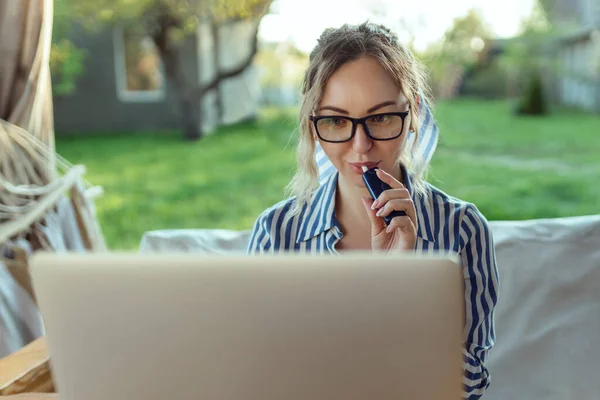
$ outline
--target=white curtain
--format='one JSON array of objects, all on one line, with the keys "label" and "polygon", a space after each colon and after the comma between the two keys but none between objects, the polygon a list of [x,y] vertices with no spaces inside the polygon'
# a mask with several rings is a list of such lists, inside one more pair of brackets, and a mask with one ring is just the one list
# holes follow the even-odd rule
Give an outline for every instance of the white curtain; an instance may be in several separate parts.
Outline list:
[{"label": "white curtain", "polygon": [[48,251],[96,251],[105,249],[104,239],[96,218],[92,193],[101,193],[95,188],[88,188],[83,178],[86,169],[80,165],[74,167],[55,153],[52,94],[49,64],[53,18],[53,0],[0,0],[0,358],[15,351],[44,334],[28,270],[28,256],[41,249]]},{"label": "white curtain", "polygon": [[26,130],[52,149],[54,148],[53,108],[49,62],[51,45],[53,18],[53,0],[1,0],[0,5],[0,62],[0,118],[5,120]]}]

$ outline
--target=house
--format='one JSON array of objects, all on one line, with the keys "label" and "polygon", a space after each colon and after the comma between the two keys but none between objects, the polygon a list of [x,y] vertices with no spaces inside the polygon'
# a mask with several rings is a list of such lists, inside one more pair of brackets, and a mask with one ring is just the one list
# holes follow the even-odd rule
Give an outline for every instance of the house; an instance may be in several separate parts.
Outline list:
[{"label": "house", "polygon": [[552,89],[552,93],[556,95],[558,102],[563,105],[573,106],[594,112],[600,112],[600,0],[542,0],[542,5],[551,23],[560,32],[560,38],[555,42],[553,54],[555,58],[560,64],[562,70],[556,75]]},{"label": "house", "polygon": [[[86,50],[85,74],[78,79],[76,92],[70,96],[54,96],[55,129],[58,133],[115,132],[180,129],[182,120],[177,92],[169,85],[159,56],[152,41],[132,28],[114,25],[99,31],[91,32],[82,28],[76,29],[71,39],[75,45]],[[219,86],[223,108],[221,123],[229,124],[255,117],[260,91],[254,68],[250,67],[241,74],[223,81]],[[180,62],[190,85],[196,87],[211,80],[215,74],[215,43],[209,24],[200,24],[196,33],[184,39]],[[233,68],[246,58],[251,50],[252,34],[259,20],[245,20],[229,23],[219,28],[219,47],[218,62],[223,71]],[[205,133],[210,133],[217,125],[216,91],[212,90],[203,100],[202,128]]]},{"label": "house", "polygon": [[[536,50],[541,54],[548,67],[543,74],[544,90],[548,103],[558,107],[567,106],[600,113],[600,0],[539,0],[555,34],[554,38],[538,44]],[[459,95],[471,95],[487,97],[513,97],[519,94],[522,89],[518,71],[501,67],[497,61],[511,48],[518,48],[522,37],[518,36],[513,38],[492,40],[487,43],[476,64],[464,74],[461,80],[459,90]]]}]

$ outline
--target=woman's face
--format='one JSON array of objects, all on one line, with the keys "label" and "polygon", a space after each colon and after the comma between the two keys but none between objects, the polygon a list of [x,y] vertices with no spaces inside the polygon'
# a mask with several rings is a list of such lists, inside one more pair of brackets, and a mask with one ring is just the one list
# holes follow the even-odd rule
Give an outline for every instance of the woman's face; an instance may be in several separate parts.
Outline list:
[{"label": "woman's face", "polygon": [[[326,85],[321,102],[315,115],[344,116],[360,118],[375,114],[408,111],[408,103],[406,98],[377,60],[371,57],[363,57],[343,65],[331,76]],[[392,174],[398,178],[400,173],[397,161],[402,150],[410,123],[410,116],[406,116],[403,126],[396,117],[379,117],[368,120],[368,124],[373,127],[372,132],[377,129],[380,135],[396,136],[402,130],[402,134],[398,138],[383,141],[373,140],[367,136],[362,125],[357,125],[355,135],[350,141],[339,143],[330,143],[318,138],[325,153],[340,173],[342,179],[355,186],[364,187],[361,165],[365,165],[370,168],[376,166]],[[350,121],[333,118],[325,121],[319,128],[321,135],[327,130],[333,134],[337,132],[345,132],[349,129]]]}]

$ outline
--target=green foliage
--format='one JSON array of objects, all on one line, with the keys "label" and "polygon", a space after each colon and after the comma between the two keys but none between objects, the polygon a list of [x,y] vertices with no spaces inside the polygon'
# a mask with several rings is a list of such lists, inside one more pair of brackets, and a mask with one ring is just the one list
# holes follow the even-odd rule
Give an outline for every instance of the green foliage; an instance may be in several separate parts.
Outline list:
[{"label": "green foliage", "polygon": [[134,23],[142,25],[148,31],[155,29],[155,25],[160,18],[168,17],[172,23],[172,28],[181,31],[177,34],[184,34],[194,31],[201,19],[210,18],[218,23],[231,20],[244,19],[261,14],[270,4],[271,0],[61,0],[68,4],[73,19],[92,29],[100,27],[106,24],[121,23]]},{"label": "green foliage", "polygon": [[544,115],[548,113],[548,109],[542,81],[540,75],[532,75],[528,84],[521,97],[519,105],[517,110],[518,114],[529,115]]},{"label": "green foliage", "polygon": [[85,72],[85,61],[88,54],[85,50],[78,48],[70,39],[72,24],[72,19],[67,0],[55,0],[54,8],[53,32],[50,56],[50,66],[52,77],[53,91],[55,95],[61,96],[65,96],[75,93],[77,81]]},{"label": "green foliage", "polygon": [[482,49],[478,51],[474,46],[478,43],[484,42],[490,39],[494,36],[487,26],[481,15],[478,11],[471,9],[466,15],[455,19],[452,26],[444,35],[441,55],[445,62],[467,68],[476,63],[479,57],[479,53]]},{"label": "green foliage", "polygon": [[547,15],[539,1],[535,1],[532,13],[522,24],[521,31],[518,37],[506,43],[504,53],[499,58],[500,65],[508,70],[510,74],[516,77],[516,87],[521,88],[518,112],[524,114],[531,112],[535,114],[544,113],[548,110],[546,106],[547,100],[543,88],[542,77],[554,77],[560,75],[562,68],[558,58],[555,53],[556,40],[565,32],[549,23]]},{"label": "green foliage", "polygon": [[[88,181],[104,186],[105,194],[96,203],[100,222],[111,249],[136,249],[145,231],[157,229],[195,228],[249,229],[260,212],[283,198],[283,189],[291,178],[296,164],[294,136],[296,110],[282,111],[270,110],[262,115],[258,122],[219,128],[218,132],[195,144],[181,142],[177,132],[159,134],[130,132],[122,135],[85,135],[67,138],[57,135],[57,151],[72,162],[86,164]],[[522,219],[597,214],[600,186],[595,184],[600,178],[597,150],[600,146],[600,137],[597,133],[600,117],[596,115],[562,110],[544,118],[517,118],[509,112],[510,104],[504,101],[483,102],[479,100],[460,100],[436,104],[436,118],[441,130],[440,143],[434,157],[429,180],[449,194],[475,203],[488,219]],[[578,132],[576,139],[565,132]]]},{"label": "green foliage", "polygon": [[471,76],[465,79],[462,95],[489,98],[505,98],[508,94],[508,72],[498,63],[492,63],[479,69],[474,69]]},{"label": "green foliage", "polygon": [[56,95],[61,96],[66,96],[74,93],[76,89],[76,83],[78,78],[85,72],[84,63],[88,54],[86,50],[78,48],[69,40],[62,38],[58,43],[52,43],[50,63],[51,73],[53,77],[53,90]]},{"label": "green foliage", "polygon": [[429,70],[430,85],[434,96],[442,98],[452,96],[464,71],[472,67],[478,60],[485,44],[493,35],[478,11],[472,9],[464,16],[455,19],[452,26],[446,31],[441,41],[431,45],[423,52],[416,54]]},{"label": "green foliage", "polygon": [[166,27],[169,41],[173,44],[181,40],[187,35],[196,31],[199,21],[204,18],[210,18],[217,22],[246,18],[263,13],[272,0],[55,0],[55,8],[53,42],[50,60],[54,83],[54,92],[58,95],[68,95],[75,91],[77,80],[85,71],[86,52],[75,45],[71,40],[71,29],[74,24],[80,25],[92,31],[100,29],[108,24],[123,24],[127,26],[134,26],[151,35]]}]

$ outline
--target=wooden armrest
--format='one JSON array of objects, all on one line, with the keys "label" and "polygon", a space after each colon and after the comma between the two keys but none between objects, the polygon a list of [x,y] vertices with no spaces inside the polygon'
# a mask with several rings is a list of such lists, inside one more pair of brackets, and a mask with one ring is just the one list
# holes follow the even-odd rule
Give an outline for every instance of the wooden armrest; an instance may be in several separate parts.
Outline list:
[{"label": "wooden armrest", "polygon": [[50,359],[45,339],[43,337],[38,339],[14,353],[5,357],[0,360],[0,395],[29,394],[33,392],[40,393],[50,393],[55,392],[50,366]]},{"label": "wooden armrest", "polygon": [[2,396],[2,400],[59,400],[58,393],[24,393],[20,394]]}]

